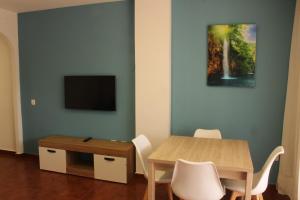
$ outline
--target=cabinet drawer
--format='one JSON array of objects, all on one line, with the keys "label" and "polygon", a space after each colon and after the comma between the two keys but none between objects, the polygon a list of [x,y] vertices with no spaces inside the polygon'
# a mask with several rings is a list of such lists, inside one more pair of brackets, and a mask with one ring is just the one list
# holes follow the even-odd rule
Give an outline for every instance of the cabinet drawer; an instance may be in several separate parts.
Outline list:
[{"label": "cabinet drawer", "polygon": [[110,181],[123,183],[127,183],[127,159],[122,157],[107,156],[103,155],[98,155],[94,154],[94,174],[96,179],[98,179]]},{"label": "cabinet drawer", "polygon": [[40,165],[40,169],[58,172],[62,173],[66,173],[66,151],[64,150],[50,148],[44,147],[39,147],[39,155]]}]

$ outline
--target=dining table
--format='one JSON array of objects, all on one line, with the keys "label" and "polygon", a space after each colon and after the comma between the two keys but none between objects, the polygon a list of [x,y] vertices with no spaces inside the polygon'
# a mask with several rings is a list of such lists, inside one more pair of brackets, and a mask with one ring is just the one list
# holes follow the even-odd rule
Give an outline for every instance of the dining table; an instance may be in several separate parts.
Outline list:
[{"label": "dining table", "polygon": [[199,138],[193,137],[172,135],[161,143],[148,157],[148,200],[155,200],[155,171],[174,167],[176,160],[181,159],[194,162],[203,162],[210,161],[214,163],[220,178],[239,180],[244,180],[245,184],[245,193],[244,200],[251,200],[251,193],[253,177],[253,165],[247,140],[225,139]]}]

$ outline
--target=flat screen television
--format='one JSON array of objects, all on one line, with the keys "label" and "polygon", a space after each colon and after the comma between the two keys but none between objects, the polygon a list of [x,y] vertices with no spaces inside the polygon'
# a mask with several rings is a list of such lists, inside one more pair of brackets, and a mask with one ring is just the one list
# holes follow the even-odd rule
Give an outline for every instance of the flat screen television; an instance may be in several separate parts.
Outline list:
[{"label": "flat screen television", "polygon": [[98,110],[109,111],[116,111],[116,83],[115,76],[65,76],[64,79],[65,106],[65,108],[70,109]]}]

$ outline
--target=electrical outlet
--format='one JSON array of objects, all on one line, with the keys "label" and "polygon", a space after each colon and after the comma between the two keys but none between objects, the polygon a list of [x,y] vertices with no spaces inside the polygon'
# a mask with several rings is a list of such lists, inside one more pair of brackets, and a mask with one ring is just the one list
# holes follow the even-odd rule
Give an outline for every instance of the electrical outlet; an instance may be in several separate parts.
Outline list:
[{"label": "electrical outlet", "polygon": [[36,99],[31,99],[31,104],[32,106],[36,106]]}]

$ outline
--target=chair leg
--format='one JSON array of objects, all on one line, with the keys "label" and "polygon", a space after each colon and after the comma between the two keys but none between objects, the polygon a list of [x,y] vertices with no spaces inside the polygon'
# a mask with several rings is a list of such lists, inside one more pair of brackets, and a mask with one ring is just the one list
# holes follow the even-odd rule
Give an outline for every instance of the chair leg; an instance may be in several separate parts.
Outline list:
[{"label": "chair leg", "polygon": [[251,197],[254,197],[251,199],[255,200],[259,200],[259,195],[255,195]]},{"label": "chair leg", "polygon": [[169,200],[173,200],[173,194],[171,186],[171,184],[166,184],[168,193],[168,198]]},{"label": "chair leg", "polygon": [[263,195],[261,194],[259,194],[259,200],[264,200]]},{"label": "chair leg", "polygon": [[263,195],[261,194],[256,195],[252,196],[252,199],[255,200],[264,200]]},{"label": "chair leg", "polygon": [[146,191],[145,189],[143,200],[148,200],[148,186],[146,186]]},{"label": "chair leg", "polygon": [[239,197],[242,197],[243,195],[243,194],[239,192],[233,191],[231,195],[230,200],[235,200]]},{"label": "chair leg", "polygon": [[[239,197],[243,197],[245,195],[239,192],[233,191],[231,195],[230,200],[235,200]],[[257,195],[252,196],[251,200],[252,199],[253,200],[264,200],[263,195],[261,194]]]}]

